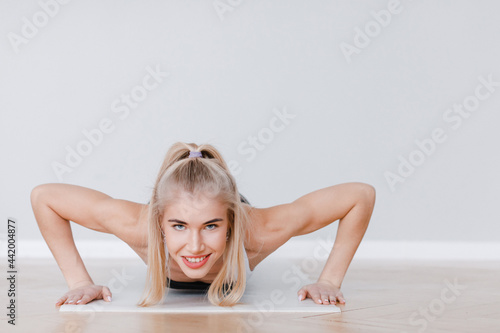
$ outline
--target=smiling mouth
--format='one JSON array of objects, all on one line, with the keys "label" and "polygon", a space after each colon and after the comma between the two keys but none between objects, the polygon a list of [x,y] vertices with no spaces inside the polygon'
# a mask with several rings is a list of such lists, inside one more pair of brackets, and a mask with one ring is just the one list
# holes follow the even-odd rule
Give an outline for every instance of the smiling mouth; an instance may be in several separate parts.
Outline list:
[{"label": "smiling mouth", "polygon": [[203,261],[211,255],[209,254],[205,255],[199,256],[192,256],[186,257],[188,256],[183,256],[181,257],[190,263],[195,264],[195,263],[199,263]]}]

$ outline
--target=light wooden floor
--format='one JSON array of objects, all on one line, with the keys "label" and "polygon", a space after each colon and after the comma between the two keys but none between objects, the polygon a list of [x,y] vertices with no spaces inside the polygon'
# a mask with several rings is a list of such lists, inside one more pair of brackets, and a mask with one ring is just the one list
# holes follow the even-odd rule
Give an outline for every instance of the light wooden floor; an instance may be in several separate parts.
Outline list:
[{"label": "light wooden floor", "polygon": [[[54,306],[55,301],[66,291],[66,285],[54,260],[18,259],[18,288],[16,328],[7,324],[5,313],[6,290],[1,290],[2,300],[1,332],[44,332],[69,333],[94,332],[316,332],[500,332],[500,262],[411,262],[389,261],[364,261],[354,258],[344,282],[343,291],[347,301],[340,314],[305,315],[256,313],[252,314],[189,315],[130,313],[59,313]],[[86,260],[87,268],[96,281],[109,281],[113,269],[120,271],[125,267],[138,267],[135,260],[95,260]],[[448,286],[459,283],[458,289]]]}]

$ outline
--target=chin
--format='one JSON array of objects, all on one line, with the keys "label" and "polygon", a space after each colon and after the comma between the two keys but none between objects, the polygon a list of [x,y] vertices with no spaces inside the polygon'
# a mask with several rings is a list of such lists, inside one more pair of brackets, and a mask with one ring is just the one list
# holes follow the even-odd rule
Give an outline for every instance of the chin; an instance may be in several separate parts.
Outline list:
[{"label": "chin", "polygon": [[199,279],[204,278],[207,274],[207,272],[203,272],[197,271],[196,272],[190,271],[186,271],[188,270],[184,271],[185,275],[192,279]]},{"label": "chin", "polygon": [[182,271],[190,278],[195,279],[199,279],[205,277],[209,272],[212,266],[213,265],[205,265],[205,267],[196,269],[192,269],[184,265],[182,268]]}]

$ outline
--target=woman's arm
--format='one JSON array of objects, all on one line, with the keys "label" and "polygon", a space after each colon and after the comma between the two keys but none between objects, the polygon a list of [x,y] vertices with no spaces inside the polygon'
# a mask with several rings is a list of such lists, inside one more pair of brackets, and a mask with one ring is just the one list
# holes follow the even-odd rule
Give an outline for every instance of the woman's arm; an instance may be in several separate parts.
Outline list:
[{"label": "woman's arm", "polygon": [[[351,183],[339,188],[331,188],[324,190],[324,195],[330,197],[339,197],[343,196],[342,213],[343,217],[340,218],[336,237],[333,248],[328,258],[325,266],[316,284],[304,286],[298,293],[300,300],[304,299],[309,295],[316,303],[325,304],[335,304],[338,300],[341,304],[346,302],[340,290],[344,277],[362,239],[368,226],[373,210],[375,202],[375,189],[370,185],[358,183]],[[336,205],[332,205],[330,209],[326,208],[324,217],[317,217],[316,223],[312,223],[313,226],[318,223],[323,224],[324,219],[332,218],[329,214],[334,214]],[[318,209],[317,203],[316,206],[310,204],[311,209]]]},{"label": "woman's arm", "polygon": [[273,232],[267,233],[280,236],[272,236],[272,240],[267,242],[267,247],[273,251],[292,237],[310,233],[326,226],[339,219],[339,224],[335,242],[326,264],[316,283],[305,286],[298,291],[299,300],[309,297],[319,304],[334,304],[338,301],[344,303],[344,298],[340,290],[344,276],[361,241],[367,228],[375,204],[375,189],[370,185],[362,183],[345,183],[318,190],[303,196],[291,203],[273,207],[262,210],[265,217],[266,229]]},{"label": "woman's arm", "polygon": [[111,294],[108,288],[95,285],[87,271],[75,245],[70,224],[70,220],[83,226],[100,232],[113,233],[116,228],[117,220],[120,216],[120,209],[123,205],[120,200],[116,200],[103,193],[90,189],[78,186],[65,184],[44,184],[36,187],[32,190],[31,197],[32,206],[37,223],[42,234],[64,276],[70,290],[66,295],[59,299],[56,305],[60,305],[65,302],[71,304],[84,304],[94,299],[101,299],[110,300]]}]

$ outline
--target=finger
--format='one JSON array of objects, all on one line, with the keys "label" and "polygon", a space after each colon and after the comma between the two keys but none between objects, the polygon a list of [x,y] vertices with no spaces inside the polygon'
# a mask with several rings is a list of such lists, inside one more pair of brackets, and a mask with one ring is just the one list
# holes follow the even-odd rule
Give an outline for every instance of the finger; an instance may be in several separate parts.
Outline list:
[{"label": "finger", "polygon": [[341,291],[340,291],[335,294],[335,298],[334,299],[339,302],[337,303],[344,304],[345,304],[345,299]]},{"label": "finger", "polygon": [[77,300],[79,300],[80,299],[82,295],[72,295],[69,297],[68,298],[65,303],[68,304],[76,304]]},{"label": "finger", "polygon": [[321,298],[322,304],[326,304],[326,305],[330,304],[330,296],[326,294],[321,294]]},{"label": "finger", "polygon": [[82,304],[86,304],[92,300],[92,298],[88,295],[84,295],[81,299],[77,301],[77,304],[84,305]]},{"label": "finger", "polygon": [[312,298],[315,303],[322,304],[322,301],[320,293],[316,291],[311,292],[310,290],[309,293],[309,294],[311,298]]},{"label": "finger", "polygon": [[75,296],[75,297],[73,301],[73,305],[74,304],[76,305],[81,304],[83,297],[85,297],[85,295],[83,294],[82,294]]},{"label": "finger", "polygon": [[83,294],[77,294],[79,295],[75,295],[72,299],[72,304],[79,304],[77,303],[83,296]]},{"label": "finger", "polygon": [[65,295],[63,296],[56,301],[56,304],[61,304],[65,302],[67,298],[67,296]]},{"label": "finger", "polygon": [[345,304],[345,299],[342,297],[338,295],[336,296],[330,296],[330,300],[331,304],[343,304],[341,305]]},{"label": "finger", "polygon": [[301,300],[305,299],[306,295],[306,291],[302,289],[300,289],[297,294],[298,294],[298,297],[299,301],[303,301]]},{"label": "finger", "polygon": [[61,305],[66,301],[67,297],[65,294],[64,296],[63,296],[56,301],[56,306],[60,306]]},{"label": "finger", "polygon": [[108,302],[111,302],[112,298],[111,299],[112,295],[111,292],[108,287],[103,287],[102,290],[102,295],[104,300]]}]

